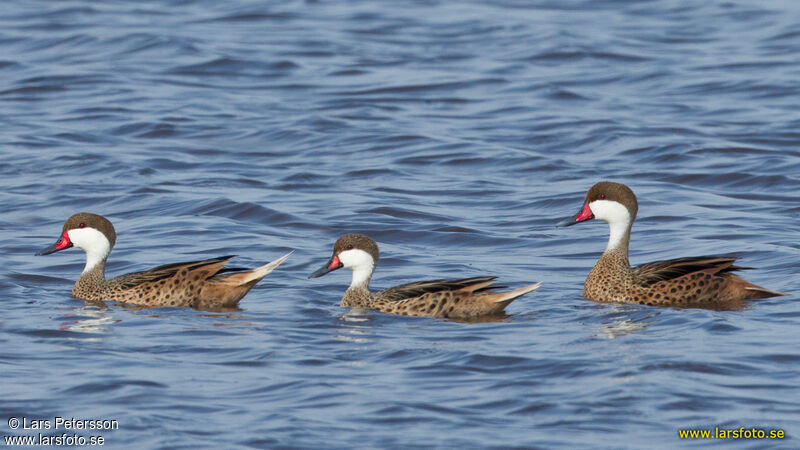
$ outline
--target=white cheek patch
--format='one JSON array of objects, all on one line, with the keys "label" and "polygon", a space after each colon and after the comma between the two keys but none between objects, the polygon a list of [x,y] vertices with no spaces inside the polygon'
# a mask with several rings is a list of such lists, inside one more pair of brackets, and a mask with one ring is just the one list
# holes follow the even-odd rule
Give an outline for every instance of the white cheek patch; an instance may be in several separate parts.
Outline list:
[{"label": "white cheek patch", "polygon": [[110,243],[104,234],[95,228],[87,227],[86,228],[72,229],[67,232],[69,238],[73,245],[84,250],[87,256],[87,262],[83,272],[88,272],[94,268],[96,264],[104,260],[110,252],[111,248]]},{"label": "white cheek patch", "polygon": [[343,266],[353,270],[353,275],[351,287],[356,287],[368,282],[374,270],[375,262],[372,256],[368,253],[359,249],[344,250],[338,254],[339,259]]},{"label": "white cheek patch", "polygon": [[616,248],[622,241],[626,234],[631,223],[631,217],[627,208],[619,202],[607,200],[596,200],[588,204],[596,219],[605,221],[609,224],[610,232],[608,245],[606,250],[610,250]]},{"label": "white cheek patch", "polygon": [[355,270],[358,268],[366,266],[374,266],[374,261],[371,255],[365,251],[358,249],[344,250],[338,254],[339,259],[344,267]]},{"label": "white cheek patch", "polygon": [[589,205],[596,219],[604,220],[610,223],[615,222],[622,222],[626,223],[630,222],[630,215],[627,208],[619,202],[608,200],[595,200]]}]

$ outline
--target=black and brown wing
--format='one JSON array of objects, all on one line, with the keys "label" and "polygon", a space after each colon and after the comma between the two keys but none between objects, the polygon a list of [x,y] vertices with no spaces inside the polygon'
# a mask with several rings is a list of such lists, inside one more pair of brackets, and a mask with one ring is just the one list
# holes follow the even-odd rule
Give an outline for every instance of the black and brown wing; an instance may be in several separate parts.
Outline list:
[{"label": "black and brown wing", "polygon": [[[489,289],[491,284],[495,281],[497,277],[491,276],[483,276],[457,280],[432,280],[412,283],[396,286],[382,291],[378,294],[381,298],[392,301],[398,301],[410,298],[418,297],[425,294],[448,291],[478,292]],[[502,286],[491,286],[491,288],[502,288]]]},{"label": "black and brown wing", "polygon": [[387,313],[406,315],[466,319],[503,314],[505,307],[515,299],[538,288],[540,282],[510,291],[493,291],[492,289],[502,287],[492,285],[497,277],[476,277],[462,280],[436,280],[404,285],[389,289],[377,294],[372,306]]},{"label": "black and brown wing", "polygon": [[[141,272],[136,272],[127,274],[114,278],[111,282],[122,289],[132,289],[144,284],[165,281],[175,277],[179,274],[191,274],[192,278],[196,280],[205,280],[215,275],[224,269],[223,267],[234,255],[203,260],[187,262],[175,263],[160,266]],[[240,269],[230,269],[233,270],[242,270]]]},{"label": "black and brown wing", "polygon": [[737,270],[744,269],[733,265],[737,258],[733,257],[701,256],[703,257],[687,257],[654,262],[643,264],[632,269],[632,273],[637,284],[644,286],[648,286],[660,282],[675,279],[696,272],[703,272],[714,275],[730,272]]}]

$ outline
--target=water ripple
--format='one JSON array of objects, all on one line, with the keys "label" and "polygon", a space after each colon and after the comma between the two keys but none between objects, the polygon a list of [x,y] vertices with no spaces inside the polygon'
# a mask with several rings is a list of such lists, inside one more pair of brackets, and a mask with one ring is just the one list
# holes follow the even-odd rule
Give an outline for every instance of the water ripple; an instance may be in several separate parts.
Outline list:
[{"label": "water ripple", "polygon": [[[156,0],[142,3],[11,2],[0,15],[2,139],[0,173],[4,180],[1,242],[10,268],[0,278],[5,310],[0,325],[5,387],[0,417],[118,418],[122,426],[106,437],[111,447],[480,447],[567,448],[679,446],[675,431],[681,428],[763,426],[796,435],[800,420],[796,375],[800,359],[796,344],[800,199],[800,158],[797,6],[792,3],[562,1],[374,2],[175,2]],[[582,281],[604,247],[609,229],[602,223],[556,230],[554,223],[578,210],[586,189],[599,179],[623,180],[639,194],[639,214],[631,239],[631,263],[698,254],[739,254],[749,280],[793,295],[754,302],[740,312],[596,304],[581,298]],[[77,249],[39,258],[32,255],[58,237],[63,219],[82,209],[110,216],[119,235],[107,269],[111,276],[174,261],[237,253],[236,266],[253,267],[294,249],[293,257],[251,291],[236,311],[212,313],[176,308],[143,309],[81,302],[70,298],[70,287],[85,263]],[[309,282],[306,275],[329,258],[333,241],[346,232],[368,232],[382,247],[375,288],[429,278],[495,275],[509,288],[543,280],[541,289],[510,304],[507,318],[473,323],[393,316],[337,306],[350,278],[343,270]]]}]

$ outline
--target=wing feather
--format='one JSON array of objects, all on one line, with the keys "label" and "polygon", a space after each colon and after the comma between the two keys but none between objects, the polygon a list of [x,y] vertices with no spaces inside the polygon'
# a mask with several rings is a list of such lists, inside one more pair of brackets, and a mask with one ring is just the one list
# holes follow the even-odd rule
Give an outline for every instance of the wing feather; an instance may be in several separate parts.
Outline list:
[{"label": "wing feather", "polygon": [[654,262],[643,264],[632,269],[633,273],[639,284],[646,285],[654,284],[659,282],[676,278],[695,272],[708,272],[714,274],[730,272],[746,268],[734,266],[733,264],[737,258],[733,257],[702,256],[700,257],[687,257]]},{"label": "wing feather", "polygon": [[[111,280],[115,283],[119,284],[121,288],[130,289],[142,284],[156,282],[173,276],[184,268],[191,272],[196,270],[205,268],[206,277],[213,276],[223,269],[224,264],[234,256],[230,255],[211,259],[187,262],[173,263],[160,266],[145,271],[126,274]],[[217,265],[217,267],[211,267],[209,266]]]},{"label": "wing feather", "polygon": [[471,292],[478,292],[494,288],[494,286],[488,286],[498,277],[490,276],[484,276],[457,280],[446,280],[442,279],[410,283],[389,288],[380,292],[381,296],[386,299],[392,301],[398,301],[409,298],[417,297],[428,293],[463,289],[467,290],[474,285],[479,284],[483,285]]}]

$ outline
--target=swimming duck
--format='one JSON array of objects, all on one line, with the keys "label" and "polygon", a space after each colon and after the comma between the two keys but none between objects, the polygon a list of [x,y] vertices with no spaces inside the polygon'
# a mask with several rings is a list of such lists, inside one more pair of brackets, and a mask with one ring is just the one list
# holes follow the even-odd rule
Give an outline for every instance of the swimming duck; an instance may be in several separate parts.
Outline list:
[{"label": "swimming duck", "polygon": [[151,307],[160,306],[187,306],[199,309],[213,309],[234,307],[256,283],[286,260],[291,253],[253,270],[225,269],[224,266],[233,256],[226,256],[203,260],[162,265],[146,271],[126,274],[107,281],[104,273],[107,258],[115,243],[116,235],[114,228],[109,220],[97,214],[82,212],[72,216],[64,223],[59,241],[36,254],[46,255],[73,247],[81,248],[86,254],[86,266],[72,289],[73,297],[87,301],[102,301],[107,300]]},{"label": "swimming duck", "polygon": [[732,272],[743,269],[733,265],[737,258],[729,256],[711,256],[687,257],[653,262],[634,267],[629,266],[628,251],[631,229],[638,210],[638,202],[632,190],[624,184],[603,181],[594,185],[586,194],[583,206],[577,216],[568,218],[558,223],[558,226],[569,226],[594,219],[604,220],[609,224],[610,236],[606,249],[587,277],[584,285],[583,296],[588,299],[600,302],[623,302],[662,306],[703,307],[722,309],[740,309],[743,301],[783,295],[787,294],[766,289],[746,281]]},{"label": "swimming duck", "polygon": [[496,292],[490,290],[497,277],[486,276],[454,280],[435,280],[410,283],[375,292],[369,291],[369,284],[379,258],[379,250],[374,240],[362,234],[345,234],[334,243],[333,255],[323,267],[311,274],[309,278],[319,277],[343,267],[353,270],[352,280],[341,301],[341,306],[371,308],[385,313],[415,316],[428,316],[459,319],[472,319],[484,316],[501,315],[507,305],[521,296],[538,288],[541,283],[536,283],[510,291]]}]

